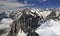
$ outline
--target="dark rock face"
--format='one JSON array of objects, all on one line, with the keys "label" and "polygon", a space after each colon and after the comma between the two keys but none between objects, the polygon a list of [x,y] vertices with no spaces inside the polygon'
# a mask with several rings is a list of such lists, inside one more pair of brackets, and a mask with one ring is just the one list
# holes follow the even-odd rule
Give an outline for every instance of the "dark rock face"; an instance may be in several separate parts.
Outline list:
[{"label": "dark rock face", "polygon": [[11,26],[11,29],[8,35],[9,36],[17,36],[18,33],[20,28],[20,24],[19,21],[14,21]]},{"label": "dark rock face", "polygon": [[34,13],[30,11],[27,11],[30,13],[26,14],[28,13],[24,11],[24,12],[20,19],[22,24],[21,25],[21,30],[25,32],[26,33],[28,33],[36,30],[40,25],[39,21],[44,22],[40,19],[43,17],[38,16],[37,13],[34,12]]},{"label": "dark rock face", "polygon": [[30,32],[26,35],[29,36],[38,36],[40,35],[35,32]]},{"label": "dark rock face", "polygon": [[57,12],[53,10],[50,15],[47,16],[46,19],[51,19],[56,20],[54,19],[60,20],[59,16],[60,18],[60,13],[56,14]]},{"label": "dark rock face", "polygon": [[5,18],[9,18],[6,16],[7,14],[6,15],[4,11],[3,13],[0,13],[0,22],[1,20],[1,19]]}]

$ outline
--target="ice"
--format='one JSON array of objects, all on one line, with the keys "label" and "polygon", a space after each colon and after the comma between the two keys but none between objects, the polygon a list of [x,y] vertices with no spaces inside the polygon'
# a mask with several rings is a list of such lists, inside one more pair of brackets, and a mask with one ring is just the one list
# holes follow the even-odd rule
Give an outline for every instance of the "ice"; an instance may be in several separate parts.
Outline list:
[{"label": "ice", "polygon": [[40,26],[35,32],[39,34],[41,36],[60,36],[60,23],[57,22],[51,19],[49,20]]}]

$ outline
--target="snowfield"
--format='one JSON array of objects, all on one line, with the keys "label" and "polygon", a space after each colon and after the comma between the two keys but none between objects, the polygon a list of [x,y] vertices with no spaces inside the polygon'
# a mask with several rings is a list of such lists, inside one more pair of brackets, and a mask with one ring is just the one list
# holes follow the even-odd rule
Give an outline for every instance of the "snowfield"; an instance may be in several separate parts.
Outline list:
[{"label": "snowfield", "polygon": [[40,26],[35,32],[39,34],[41,36],[60,36],[60,23],[57,22],[51,19],[49,20]]}]

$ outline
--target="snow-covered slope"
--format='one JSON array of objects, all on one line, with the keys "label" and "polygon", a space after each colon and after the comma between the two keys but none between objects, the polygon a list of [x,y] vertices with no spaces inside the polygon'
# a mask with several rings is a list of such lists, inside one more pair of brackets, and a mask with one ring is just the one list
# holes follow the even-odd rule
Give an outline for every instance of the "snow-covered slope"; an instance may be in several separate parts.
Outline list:
[{"label": "snow-covered slope", "polygon": [[60,23],[57,22],[51,19],[49,20],[40,26],[35,32],[39,34],[41,36],[60,36]]},{"label": "snow-covered slope", "polygon": [[25,34],[22,30],[22,34],[21,31],[20,29],[17,35],[18,36],[27,36],[27,34]]}]

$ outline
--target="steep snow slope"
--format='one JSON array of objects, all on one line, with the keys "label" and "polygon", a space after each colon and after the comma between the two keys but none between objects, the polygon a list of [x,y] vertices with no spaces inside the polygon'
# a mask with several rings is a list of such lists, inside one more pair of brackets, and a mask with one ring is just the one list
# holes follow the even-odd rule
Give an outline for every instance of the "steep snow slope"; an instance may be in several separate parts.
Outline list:
[{"label": "steep snow slope", "polygon": [[51,19],[49,20],[40,26],[35,32],[39,34],[41,36],[60,36],[60,23],[57,22]]},{"label": "steep snow slope", "polygon": [[21,34],[21,30],[20,30],[17,35],[18,36],[27,36],[27,34],[25,34],[22,30],[22,32]]}]

